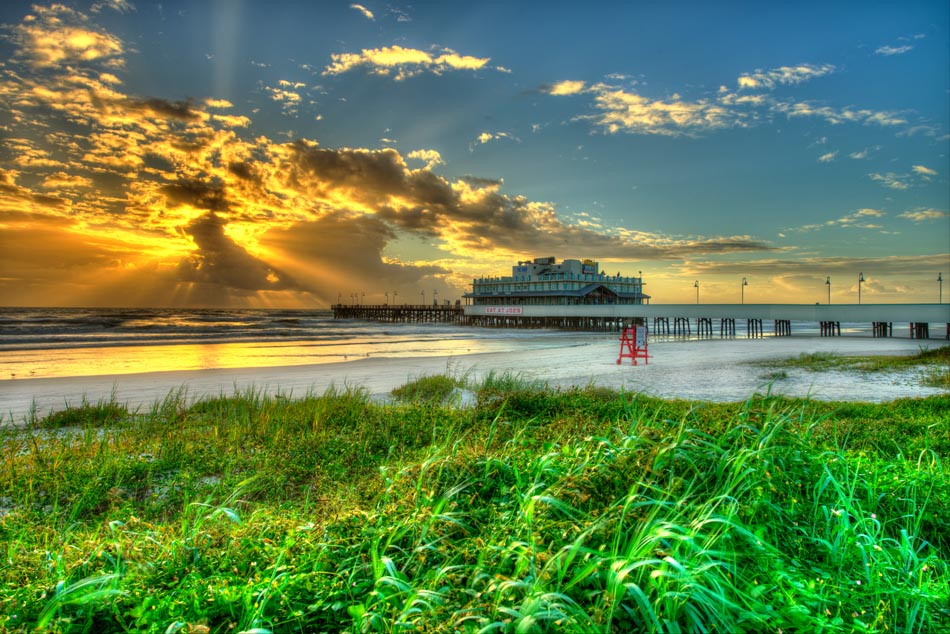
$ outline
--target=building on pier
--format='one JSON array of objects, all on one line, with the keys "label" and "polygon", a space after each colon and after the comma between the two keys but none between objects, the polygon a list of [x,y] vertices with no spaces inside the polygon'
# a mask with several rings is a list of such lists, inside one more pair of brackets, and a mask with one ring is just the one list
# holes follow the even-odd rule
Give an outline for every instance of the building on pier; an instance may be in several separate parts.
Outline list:
[{"label": "building on pier", "polygon": [[567,259],[558,264],[555,257],[544,257],[516,263],[512,268],[512,276],[473,278],[471,292],[464,295],[467,304],[474,306],[579,305],[623,304],[630,305],[649,303],[649,296],[644,294],[642,277],[629,277],[618,274],[611,276],[600,271],[598,262],[589,259],[583,260]]}]

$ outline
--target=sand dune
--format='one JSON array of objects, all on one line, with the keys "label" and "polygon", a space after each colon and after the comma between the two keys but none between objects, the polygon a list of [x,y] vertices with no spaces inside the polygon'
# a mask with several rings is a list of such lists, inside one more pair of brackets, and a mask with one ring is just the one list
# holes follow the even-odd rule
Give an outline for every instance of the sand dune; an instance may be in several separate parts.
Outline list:
[{"label": "sand dune", "polygon": [[449,372],[477,380],[492,372],[512,372],[560,387],[596,385],[659,396],[696,400],[733,401],[746,399],[757,391],[769,389],[774,393],[819,399],[882,401],[941,393],[940,389],[921,387],[914,371],[897,375],[844,372],[812,373],[796,370],[769,385],[768,370],[750,362],[814,352],[893,355],[915,353],[922,347],[935,347],[945,343],[937,340],[877,339],[862,337],[822,338],[815,337],[653,342],[650,346],[651,357],[647,365],[617,364],[619,341],[601,334],[565,339],[565,346],[541,350],[411,358],[367,358],[331,364],[258,368],[227,369],[60,378],[0,380],[0,409],[3,424],[22,423],[34,405],[39,415],[81,403],[84,398],[90,402],[113,398],[131,407],[147,408],[179,389],[191,400],[252,388],[268,393],[301,396],[309,392],[322,393],[329,387],[360,387],[382,399],[394,388],[420,376]]}]

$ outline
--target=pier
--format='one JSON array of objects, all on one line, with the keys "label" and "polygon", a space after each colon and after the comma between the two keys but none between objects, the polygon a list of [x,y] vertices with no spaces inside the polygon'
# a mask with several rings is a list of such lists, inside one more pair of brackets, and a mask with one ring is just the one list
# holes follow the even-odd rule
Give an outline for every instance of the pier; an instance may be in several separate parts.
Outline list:
[{"label": "pier", "polygon": [[335,319],[355,319],[381,322],[404,323],[449,323],[460,324],[465,323],[465,317],[462,305],[391,305],[387,304],[375,305],[350,305],[336,304],[331,307]]},{"label": "pier", "polygon": [[633,324],[652,325],[651,332],[654,336],[691,337],[694,332],[701,337],[712,337],[718,321],[719,338],[736,337],[736,320],[745,320],[747,337],[793,336],[796,323],[818,324],[820,337],[841,337],[841,323],[867,325],[874,337],[907,337],[917,339],[950,339],[950,304],[877,304],[845,305],[757,304],[658,304],[640,305],[618,304],[562,305],[393,305],[389,304],[363,305],[336,304],[331,307],[335,318],[400,323],[443,323],[500,328],[544,328],[596,332],[618,332]]}]

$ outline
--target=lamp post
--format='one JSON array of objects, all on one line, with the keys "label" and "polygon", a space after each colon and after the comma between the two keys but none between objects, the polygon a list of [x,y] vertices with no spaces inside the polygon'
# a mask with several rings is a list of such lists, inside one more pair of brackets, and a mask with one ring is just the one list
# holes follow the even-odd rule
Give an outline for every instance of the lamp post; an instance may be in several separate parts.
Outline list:
[{"label": "lamp post", "polygon": [[425,291],[423,290],[421,292],[422,300],[422,304],[424,307],[425,303]]},{"label": "lamp post", "polygon": [[863,275],[863,271],[859,273],[858,284],[858,303],[860,306],[861,302],[861,284],[866,281]]},{"label": "lamp post", "polygon": [[393,303],[395,306],[396,302],[396,298],[398,294],[398,292],[394,290],[393,293]]},{"label": "lamp post", "polygon": [[826,282],[825,282],[827,289],[827,302],[830,306],[831,302],[831,287],[830,276],[826,276]]},{"label": "lamp post", "polygon": [[389,292],[387,291],[384,293],[385,297],[386,305],[390,304],[389,303]]},{"label": "lamp post", "polygon": [[365,292],[361,292],[360,297],[360,305],[362,305],[365,299]]},{"label": "lamp post", "polygon": [[748,285],[747,278],[743,277],[742,279],[741,286],[741,303],[744,304],[744,288]]},{"label": "lamp post", "polygon": [[434,289],[433,292],[433,305],[437,305],[437,289]]},{"label": "lamp post", "polygon": [[938,273],[937,282],[938,280],[939,289],[938,300],[938,304],[942,304],[942,272]]},{"label": "lamp post", "polygon": [[699,282],[697,279],[694,283],[694,286],[696,290],[696,303],[699,304]]}]

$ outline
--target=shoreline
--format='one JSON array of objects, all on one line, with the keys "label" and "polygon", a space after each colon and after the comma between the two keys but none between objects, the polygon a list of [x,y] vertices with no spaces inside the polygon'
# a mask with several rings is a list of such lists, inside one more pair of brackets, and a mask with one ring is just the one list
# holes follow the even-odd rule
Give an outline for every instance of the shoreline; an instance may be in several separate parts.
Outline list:
[{"label": "shoreline", "polygon": [[620,341],[593,335],[588,342],[575,340],[561,346],[530,350],[415,357],[373,357],[319,364],[153,372],[129,374],[43,378],[19,378],[0,381],[0,426],[23,426],[35,403],[36,416],[42,417],[56,410],[113,399],[132,409],[147,409],[173,393],[182,392],[188,402],[253,389],[268,395],[300,396],[323,393],[330,388],[363,388],[376,400],[387,400],[392,389],[424,375],[443,374],[465,376],[477,382],[489,374],[511,373],[558,388],[597,386],[660,397],[719,402],[740,401],[767,390],[780,395],[826,400],[879,402],[947,393],[943,389],[923,387],[914,378],[915,372],[891,373],[832,372],[816,373],[792,368],[780,379],[768,378],[768,370],[754,363],[820,352],[844,355],[902,355],[947,345],[943,340],[798,337],[754,339],[717,339],[651,342],[648,364],[616,364]]}]

